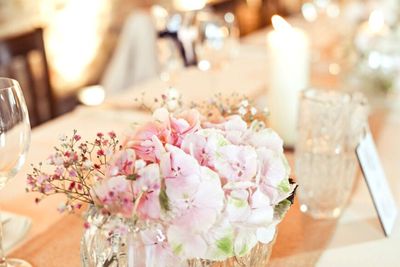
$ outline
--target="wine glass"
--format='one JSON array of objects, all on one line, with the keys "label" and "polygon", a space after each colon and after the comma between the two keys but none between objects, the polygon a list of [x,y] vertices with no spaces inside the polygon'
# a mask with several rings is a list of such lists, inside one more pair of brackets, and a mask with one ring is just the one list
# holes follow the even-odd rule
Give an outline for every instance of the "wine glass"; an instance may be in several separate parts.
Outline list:
[{"label": "wine glass", "polygon": [[[24,164],[30,141],[30,125],[27,107],[19,83],[15,80],[7,78],[0,78],[0,190],[3,189],[8,179],[14,177]],[[33,267],[28,263],[19,259],[6,259],[2,244],[3,234],[2,224],[0,221],[0,267],[11,267],[15,266],[22,267]]]},{"label": "wine glass", "polygon": [[200,11],[197,15],[198,37],[196,38],[195,48],[199,69],[204,71],[210,69],[219,69],[236,57],[239,52],[239,31],[235,23],[235,18],[234,14],[229,12],[222,15],[207,11]]}]

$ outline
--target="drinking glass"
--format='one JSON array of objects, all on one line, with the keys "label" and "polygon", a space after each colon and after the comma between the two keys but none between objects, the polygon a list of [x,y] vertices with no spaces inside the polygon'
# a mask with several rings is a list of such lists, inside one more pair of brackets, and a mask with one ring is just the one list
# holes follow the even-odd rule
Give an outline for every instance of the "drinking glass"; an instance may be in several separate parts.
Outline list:
[{"label": "drinking glass", "polygon": [[295,170],[299,187],[297,191],[301,210],[315,218],[335,218],[339,216],[350,196],[355,178],[357,163],[355,150],[366,128],[367,116],[367,104],[364,96],[360,93],[343,93],[335,91],[312,89],[306,89],[301,94],[298,127],[298,137],[295,149]]},{"label": "drinking glass", "polygon": [[[26,104],[20,87],[17,81],[6,78],[0,78],[0,189],[3,189],[8,179],[14,177],[24,164],[30,141],[30,123]],[[2,244],[3,236],[2,225],[0,222],[0,267],[10,267],[14,266],[23,267],[31,267],[31,265],[23,260],[15,259],[6,259]]]},{"label": "drinking glass", "polygon": [[195,49],[198,63],[198,68],[203,71],[215,68],[218,69],[222,67],[237,56],[239,52],[239,31],[235,23],[235,16],[231,12],[226,13],[222,16],[208,11],[201,11],[197,13],[196,21],[198,28],[198,34],[195,45]]}]

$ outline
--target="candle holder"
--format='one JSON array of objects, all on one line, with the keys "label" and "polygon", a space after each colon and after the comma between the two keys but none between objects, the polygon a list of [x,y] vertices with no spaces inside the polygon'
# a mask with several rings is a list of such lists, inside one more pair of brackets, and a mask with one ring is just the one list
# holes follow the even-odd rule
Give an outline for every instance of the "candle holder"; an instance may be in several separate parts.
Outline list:
[{"label": "candle holder", "polygon": [[354,37],[354,50],[356,54],[356,58],[353,67],[348,76],[348,80],[351,86],[357,88],[361,88],[369,97],[371,102],[373,103],[374,98],[386,98],[387,95],[400,92],[400,80],[399,76],[400,70],[400,53],[398,49],[398,44],[400,41],[400,32],[398,29],[398,22],[390,26],[385,23],[385,17],[378,9],[370,13],[369,20],[360,25]]}]

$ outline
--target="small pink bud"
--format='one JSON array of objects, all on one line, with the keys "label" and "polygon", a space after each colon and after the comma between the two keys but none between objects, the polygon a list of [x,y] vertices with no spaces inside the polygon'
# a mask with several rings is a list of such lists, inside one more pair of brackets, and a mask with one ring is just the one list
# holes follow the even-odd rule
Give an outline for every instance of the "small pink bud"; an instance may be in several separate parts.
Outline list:
[{"label": "small pink bud", "polygon": [[102,143],[103,146],[107,146],[109,142],[108,140],[103,140]]},{"label": "small pink bud", "polygon": [[114,139],[115,137],[116,139],[116,135],[114,131],[110,131],[108,134],[110,138]]},{"label": "small pink bud", "polygon": [[71,182],[68,188],[68,190],[71,190],[75,188],[76,183],[75,182]]}]

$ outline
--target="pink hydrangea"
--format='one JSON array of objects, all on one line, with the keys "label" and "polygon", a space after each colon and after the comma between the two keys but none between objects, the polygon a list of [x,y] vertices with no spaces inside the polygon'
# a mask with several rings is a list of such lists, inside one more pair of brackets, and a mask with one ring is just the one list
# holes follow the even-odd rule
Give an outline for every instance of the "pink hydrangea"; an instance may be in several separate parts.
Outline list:
[{"label": "pink hydrangea", "polygon": [[106,172],[106,175],[110,177],[124,175],[122,176],[127,176],[131,175],[135,173],[134,163],[136,159],[135,151],[132,149],[125,149],[127,150],[122,150],[113,155],[111,162],[108,164],[110,165]]},{"label": "pink hydrangea", "polygon": [[116,176],[104,180],[99,184],[93,187],[91,193],[98,206],[103,208],[106,212],[117,214],[121,214],[126,217],[132,216],[133,207],[134,199],[134,194],[132,190],[132,186],[131,181],[127,180],[125,176]]},{"label": "pink hydrangea", "polygon": [[175,117],[170,115],[170,127],[171,131],[169,143],[178,146],[180,146],[185,136],[191,133],[193,133],[200,129],[200,115],[197,110],[191,109],[193,110],[188,110],[181,113]]},{"label": "pink hydrangea", "polygon": [[139,129],[134,136],[129,138],[125,143],[126,148],[127,147],[133,148],[141,159],[152,162],[158,162],[159,158],[157,155],[160,153],[160,145],[171,144],[171,145],[180,146],[184,137],[187,135],[196,131],[200,128],[200,116],[197,110],[193,110],[185,111],[177,116],[173,116],[165,109],[162,108],[155,111],[153,115],[155,121],[148,123]]},{"label": "pink hydrangea", "polygon": [[135,195],[140,197],[137,210],[139,217],[143,219],[160,219],[161,209],[159,198],[161,188],[161,184],[160,169],[158,164],[150,164],[142,168],[138,169],[137,174],[136,180],[134,186]]},{"label": "pink hydrangea", "polygon": [[219,148],[219,155],[216,159],[214,164],[217,171],[222,177],[227,179],[227,181],[250,181],[255,177],[257,170],[257,156],[256,152],[253,147],[247,146],[227,145]]},{"label": "pink hydrangea", "polygon": [[[232,256],[241,256],[250,251],[257,242],[270,242],[280,217],[276,215],[275,207],[292,193],[294,188],[288,181],[290,170],[283,153],[283,143],[280,137],[270,129],[253,124],[249,126],[240,116],[231,116],[217,123],[201,122],[198,110],[188,110],[176,115],[170,113],[165,109],[157,109],[153,115],[153,120],[140,127],[119,146],[114,132],[98,134],[93,148],[94,157],[87,155],[88,143],[80,145],[84,157],[73,149],[59,152],[49,158],[49,163],[56,169],[52,175],[28,176],[28,186],[44,193],[54,190],[50,183],[61,177],[66,181],[65,187],[84,196],[88,187],[78,182],[83,177],[90,177],[91,181],[89,196],[97,207],[110,214],[132,218],[148,228],[139,231],[141,240],[160,262],[181,259],[200,258],[216,260],[223,260]],[[73,142],[80,142],[81,136],[74,135]],[[79,163],[82,169],[74,169]]]},{"label": "pink hydrangea", "polygon": [[164,125],[158,122],[150,122],[138,129],[138,130],[134,136],[127,139],[124,144],[124,148],[125,147],[134,149],[138,157],[146,161],[153,162],[158,162],[157,153],[157,149],[160,148],[161,142],[165,142],[166,136],[169,134],[166,134],[167,129]]}]

